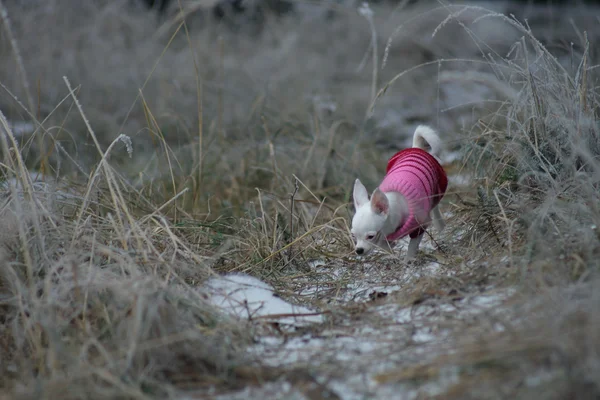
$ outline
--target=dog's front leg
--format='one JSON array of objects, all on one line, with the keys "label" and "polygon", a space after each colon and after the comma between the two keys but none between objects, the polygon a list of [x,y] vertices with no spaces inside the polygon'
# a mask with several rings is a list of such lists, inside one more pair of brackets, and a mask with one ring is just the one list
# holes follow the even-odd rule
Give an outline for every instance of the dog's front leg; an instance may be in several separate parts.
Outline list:
[{"label": "dog's front leg", "polygon": [[439,209],[439,205],[433,208],[431,213],[433,221],[433,224],[437,231],[440,232],[445,228],[445,222]]},{"label": "dog's front leg", "polygon": [[422,234],[414,238],[410,238],[406,258],[407,261],[415,258],[418,250],[419,245],[424,235],[424,233],[422,233]]}]

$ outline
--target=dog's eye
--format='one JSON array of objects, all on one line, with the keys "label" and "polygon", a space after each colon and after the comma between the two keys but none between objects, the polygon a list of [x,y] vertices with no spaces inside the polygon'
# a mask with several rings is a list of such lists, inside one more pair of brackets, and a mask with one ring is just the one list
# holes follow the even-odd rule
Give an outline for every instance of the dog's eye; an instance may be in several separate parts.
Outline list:
[{"label": "dog's eye", "polygon": [[371,240],[376,236],[373,234],[368,234],[366,237],[367,240]]}]

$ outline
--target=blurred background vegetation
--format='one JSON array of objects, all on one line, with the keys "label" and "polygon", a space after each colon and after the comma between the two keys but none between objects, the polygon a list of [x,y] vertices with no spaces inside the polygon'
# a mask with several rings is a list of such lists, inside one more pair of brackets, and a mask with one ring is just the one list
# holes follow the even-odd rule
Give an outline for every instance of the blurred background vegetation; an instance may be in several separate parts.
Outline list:
[{"label": "blurred background vegetation", "polygon": [[[2,187],[6,202],[2,208],[0,304],[1,385],[26,398],[57,398],[70,386],[73,398],[114,398],[175,397],[188,378],[204,387],[239,388],[252,381],[278,379],[283,372],[248,370],[247,346],[256,332],[219,314],[198,291],[214,272],[243,271],[269,281],[290,299],[298,295],[292,279],[317,273],[307,260],[322,257],[358,271],[363,264],[349,257],[352,248],[348,233],[352,182],[359,176],[370,190],[380,181],[389,155],[409,145],[415,126],[424,123],[438,128],[448,150],[443,160],[452,182],[442,206],[450,229],[432,252],[452,279],[408,287],[411,294],[488,291],[490,282],[522,289],[502,341],[494,335],[464,337],[484,347],[468,353],[473,365],[501,365],[500,381],[522,382],[518,365],[558,365],[564,374],[545,388],[559,397],[599,393],[597,295],[600,153],[597,86],[598,8],[593,2],[523,1],[454,2],[436,1],[358,1],[197,0],[5,0],[0,2],[0,105],[3,140]],[[403,269],[390,260],[376,260],[374,266],[394,271]],[[474,379],[468,384],[485,391],[486,381]],[[515,359],[506,364],[502,354],[515,350]],[[311,306],[326,307],[315,297]]]}]

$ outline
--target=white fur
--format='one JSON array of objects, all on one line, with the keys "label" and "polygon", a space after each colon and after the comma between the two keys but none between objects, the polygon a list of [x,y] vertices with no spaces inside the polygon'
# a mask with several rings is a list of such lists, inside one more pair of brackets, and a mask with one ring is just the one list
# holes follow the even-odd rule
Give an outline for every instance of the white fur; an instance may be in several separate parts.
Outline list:
[{"label": "white fur", "polygon": [[[369,199],[367,190],[360,180],[356,179],[353,192],[354,203],[356,211],[352,221],[352,234],[356,242],[355,250],[358,255],[366,255],[376,246],[385,248],[391,252],[391,247],[385,238],[395,231],[401,222],[405,220],[409,213],[408,206],[405,198],[400,193],[394,192],[383,193],[377,187]],[[413,138],[413,147],[426,149],[427,143],[431,149],[430,153],[437,158],[442,149],[442,143],[437,133],[428,126],[421,125],[416,128]],[[414,210],[422,225],[426,227],[432,220],[436,230],[441,231],[445,228],[445,223],[437,206],[426,216],[424,211]],[[410,239],[406,259],[414,259],[423,235]]]},{"label": "white fur", "polygon": [[413,146],[411,147],[425,149],[428,143],[430,148],[431,148],[430,153],[439,160],[439,156],[442,149],[442,144],[440,139],[437,133],[433,129],[428,126],[424,125],[419,125],[416,129],[413,136]]}]

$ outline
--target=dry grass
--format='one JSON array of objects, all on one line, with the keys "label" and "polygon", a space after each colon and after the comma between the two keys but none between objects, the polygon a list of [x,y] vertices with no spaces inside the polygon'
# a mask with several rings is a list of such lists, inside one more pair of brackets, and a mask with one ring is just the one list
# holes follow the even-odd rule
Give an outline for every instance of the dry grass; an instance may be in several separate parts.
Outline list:
[{"label": "dry grass", "polygon": [[[459,198],[455,205],[458,226],[467,227],[462,245],[475,245],[489,255],[505,255],[511,273],[501,279],[501,283],[516,282],[522,289],[507,309],[502,309],[502,330],[489,332],[489,323],[477,323],[472,330],[454,326],[456,335],[448,352],[436,359],[418,366],[382,376],[383,381],[439,377],[442,369],[453,366],[458,368],[459,382],[444,392],[443,398],[528,398],[533,395],[549,398],[595,398],[600,389],[595,366],[598,360],[597,321],[593,311],[597,298],[598,252],[600,248],[600,237],[597,233],[600,154],[597,117],[596,69],[592,59],[595,52],[586,32],[580,32],[579,54],[572,50],[570,66],[566,66],[540,42],[528,27],[504,15],[480,10],[483,18],[498,18],[521,32],[523,39],[516,42],[508,57],[491,52],[485,57],[495,72],[496,86],[505,85],[515,91],[496,111],[481,118],[470,130],[464,150],[464,166],[472,175],[477,191]],[[464,235],[465,228],[453,231]]]},{"label": "dry grass", "polygon": [[[159,28],[154,17],[123,2],[72,2],[55,0],[23,11],[10,2],[2,21],[0,120],[4,198],[0,221],[0,387],[13,398],[179,398],[192,389],[198,396],[287,380],[308,399],[334,395],[328,382],[353,372],[383,367],[374,380],[390,390],[423,387],[451,369],[459,379],[444,389],[443,398],[528,398],[534,393],[547,399],[598,394],[598,288],[600,143],[597,123],[596,28],[585,9],[572,8],[573,23],[530,28],[503,14],[477,7],[431,5],[392,11],[381,5],[373,14],[338,5],[334,20],[265,17],[264,28],[247,37],[205,20],[205,25],[170,23]],[[450,234],[431,236],[431,245],[410,268],[393,255],[380,255],[366,262],[353,257],[348,231],[351,182],[359,175],[369,188],[376,186],[388,156],[403,146],[415,125],[424,121],[440,127],[450,150],[459,150],[462,158],[446,165],[452,176],[468,176],[468,184],[453,184],[444,202]],[[221,272],[245,272],[272,283],[282,297],[320,309],[327,317],[325,323],[290,332],[275,324],[240,322],[214,308],[201,290],[204,280]],[[264,335],[265,329],[288,339],[305,335],[321,338],[355,334],[361,328],[381,331],[384,347],[348,366],[326,350],[309,362],[274,368],[245,351]],[[515,293],[491,311],[475,315],[466,299],[512,287]],[[421,348],[404,329],[444,331],[444,340]],[[411,309],[411,322],[395,323],[381,313],[385,308]],[[14,129],[14,121],[32,122],[35,131],[25,134]],[[32,182],[30,170],[41,171],[43,182]],[[394,293],[372,288],[398,285]],[[565,51],[555,44],[574,43]],[[436,320],[421,309],[435,310]]]}]

